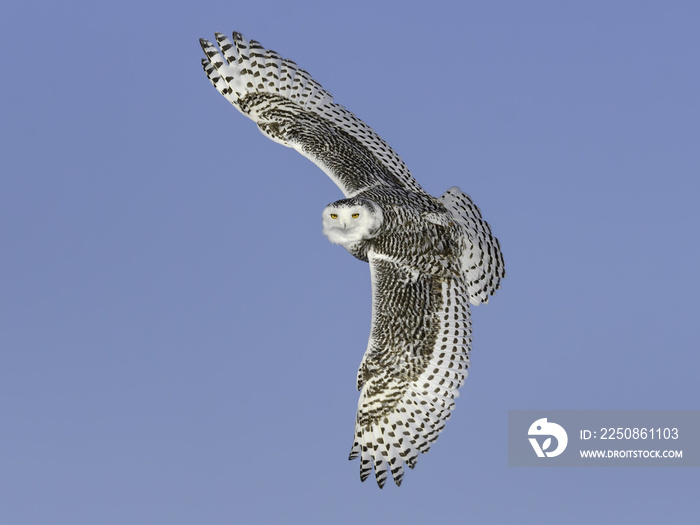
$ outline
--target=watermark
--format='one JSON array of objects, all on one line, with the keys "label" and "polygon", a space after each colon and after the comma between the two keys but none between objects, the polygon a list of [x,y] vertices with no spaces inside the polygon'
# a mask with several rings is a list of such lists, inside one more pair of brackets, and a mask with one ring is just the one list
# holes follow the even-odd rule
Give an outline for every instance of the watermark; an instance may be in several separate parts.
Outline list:
[{"label": "watermark", "polygon": [[688,411],[659,411],[520,410],[508,412],[508,466],[692,466],[700,467],[700,410]]}]

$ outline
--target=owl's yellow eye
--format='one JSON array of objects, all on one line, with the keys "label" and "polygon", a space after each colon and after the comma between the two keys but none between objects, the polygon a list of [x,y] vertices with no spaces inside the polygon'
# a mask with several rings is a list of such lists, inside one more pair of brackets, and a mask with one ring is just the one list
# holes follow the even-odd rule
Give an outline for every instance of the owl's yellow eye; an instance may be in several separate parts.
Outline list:
[{"label": "owl's yellow eye", "polygon": [[353,220],[354,219],[359,217],[359,213],[353,213],[352,216]]},{"label": "owl's yellow eye", "polygon": [[331,213],[330,216],[332,219],[337,219],[338,217],[338,215],[334,213]]}]

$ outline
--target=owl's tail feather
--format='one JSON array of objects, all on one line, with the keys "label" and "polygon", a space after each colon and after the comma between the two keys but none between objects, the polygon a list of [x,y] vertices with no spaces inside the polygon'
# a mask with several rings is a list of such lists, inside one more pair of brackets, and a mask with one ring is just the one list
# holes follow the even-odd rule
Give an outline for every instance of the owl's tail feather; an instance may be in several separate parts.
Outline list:
[{"label": "owl's tail feather", "polygon": [[492,234],[490,227],[483,218],[479,209],[467,194],[463,193],[458,187],[451,187],[440,198],[441,202],[451,213],[465,234],[467,241],[461,256],[460,260],[465,277],[469,299],[472,304],[477,305],[488,302],[489,296],[494,294],[500,286],[500,282],[505,276],[505,264],[498,239]]}]

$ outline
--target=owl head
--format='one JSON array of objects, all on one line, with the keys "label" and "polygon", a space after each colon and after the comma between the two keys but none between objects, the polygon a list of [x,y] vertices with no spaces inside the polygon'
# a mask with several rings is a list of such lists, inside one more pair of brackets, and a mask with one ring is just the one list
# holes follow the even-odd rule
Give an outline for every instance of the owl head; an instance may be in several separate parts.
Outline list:
[{"label": "owl head", "polygon": [[361,198],[350,198],[337,201],[328,205],[323,212],[323,233],[332,243],[339,244],[347,248],[359,242],[376,236],[383,222],[383,214],[381,208],[375,203],[369,200]]}]

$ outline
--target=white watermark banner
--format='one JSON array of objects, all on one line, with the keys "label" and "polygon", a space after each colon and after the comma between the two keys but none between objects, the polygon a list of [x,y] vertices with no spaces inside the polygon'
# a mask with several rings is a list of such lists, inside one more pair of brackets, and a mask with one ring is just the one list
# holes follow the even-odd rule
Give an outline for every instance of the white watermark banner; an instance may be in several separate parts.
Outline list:
[{"label": "white watermark banner", "polygon": [[638,411],[550,410],[514,410],[508,412],[508,466],[604,466],[608,467],[631,466],[657,466],[700,467],[700,410],[684,411]]}]

